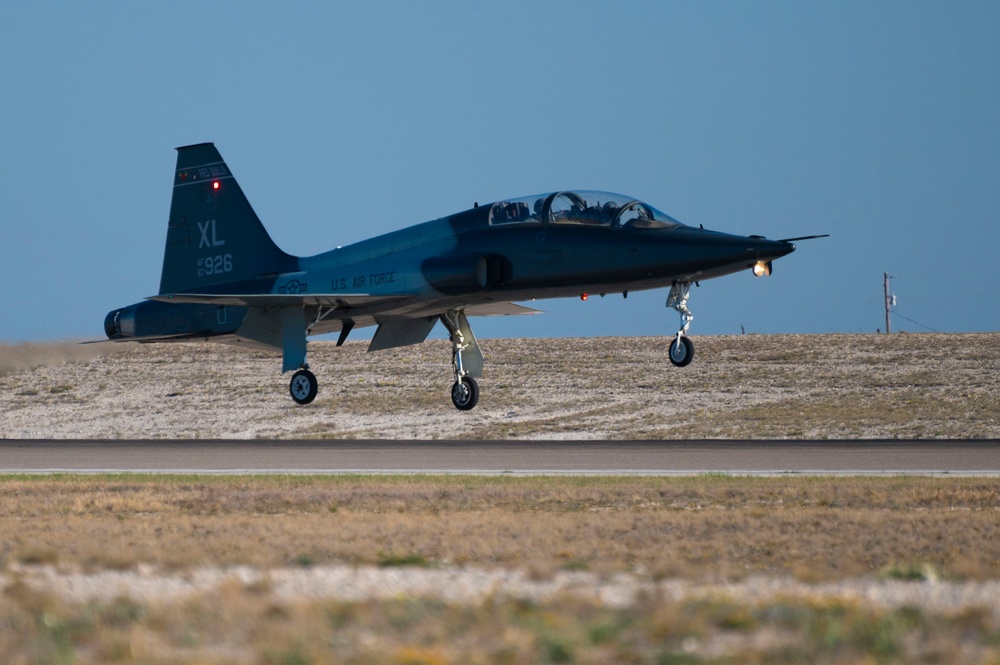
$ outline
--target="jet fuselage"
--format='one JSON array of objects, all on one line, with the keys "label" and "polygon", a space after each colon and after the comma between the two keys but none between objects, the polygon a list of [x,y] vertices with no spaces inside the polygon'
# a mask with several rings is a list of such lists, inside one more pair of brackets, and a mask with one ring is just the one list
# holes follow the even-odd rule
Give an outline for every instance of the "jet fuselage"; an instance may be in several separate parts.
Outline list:
[{"label": "jet fuselage", "polygon": [[422,342],[438,320],[444,324],[452,338],[456,381],[452,399],[460,410],[475,407],[483,358],[466,316],[533,313],[513,302],[671,287],[667,304],[681,312],[683,324],[671,346],[670,361],[682,367],[691,361],[694,345],[684,336],[692,319],[686,305],[691,283],[749,269],[759,276],[771,273],[771,261],[795,251],[792,241],[726,234],[687,226],[636,198],[605,192],[567,190],[495,202],[308,257],[289,256],[273,243],[214,144],[179,147],[159,293],[148,300],[108,313],[104,328],[109,339],[148,342],[201,339],[254,344],[283,352],[283,371],[301,369],[292,380],[291,395],[301,404],[315,398],[316,382],[305,361],[307,335],[340,331],[339,346],[354,327],[378,326],[368,350],[378,350]]}]

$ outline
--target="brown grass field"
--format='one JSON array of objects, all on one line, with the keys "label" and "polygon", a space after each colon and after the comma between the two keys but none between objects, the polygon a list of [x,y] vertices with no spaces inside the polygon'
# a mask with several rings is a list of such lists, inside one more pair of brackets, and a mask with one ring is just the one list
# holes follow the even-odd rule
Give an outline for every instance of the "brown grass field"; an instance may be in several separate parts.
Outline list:
[{"label": "brown grass field", "polygon": [[878,574],[896,565],[918,570],[926,564],[945,577],[976,580],[1000,578],[1000,482],[992,478],[740,478],[720,476],[661,478],[486,477],[122,476],[96,479],[72,476],[6,477],[0,489],[0,520],[6,562],[43,562],[89,569],[132,567],[140,563],[181,570],[204,565],[274,567],[289,566],[306,557],[312,564],[343,563],[377,565],[386,558],[418,557],[434,565],[525,566],[546,573],[568,565],[606,573],[642,569],[654,578],[679,577],[694,579],[738,578],[757,573],[790,575],[808,581]]},{"label": "brown grass field", "polygon": [[[665,662],[996,662],[1000,655],[1000,606],[995,598],[949,605],[878,603],[879,585],[892,580],[946,596],[1000,579],[1000,483],[991,478],[737,478],[721,476],[650,478],[392,477],[108,477],[5,477],[0,485],[0,511],[5,587],[0,603],[0,652],[6,662],[376,663]],[[152,579],[190,576],[206,569],[322,570],[347,564],[359,572],[386,568],[408,577],[426,570],[521,570],[542,581],[569,570],[588,574],[582,585],[625,575],[648,590],[622,606],[567,592],[535,600],[500,594],[458,604],[423,593],[356,599],[286,597],[265,581],[228,582],[183,599],[132,598],[127,594],[74,597],[83,582],[63,590],[31,582],[40,568],[62,574],[141,570]],[[671,597],[654,585],[680,579],[695,588],[727,581],[745,584],[736,591]],[[867,579],[862,597],[830,596],[810,588]],[[791,580],[802,593],[758,593],[767,580]]]}]

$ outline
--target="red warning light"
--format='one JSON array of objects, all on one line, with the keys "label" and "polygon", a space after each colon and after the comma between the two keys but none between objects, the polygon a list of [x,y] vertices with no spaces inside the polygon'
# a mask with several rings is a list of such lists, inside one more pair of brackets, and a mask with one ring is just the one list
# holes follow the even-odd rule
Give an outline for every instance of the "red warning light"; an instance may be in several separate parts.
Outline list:
[{"label": "red warning light", "polygon": [[219,181],[214,181],[212,185],[212,186],[214,190],[218,190],[220,188],[220,184]]},{"label": "red warning light", "polygon": [[586,301],[588,298],[588,294],[586,293],[582,293],[584,294],[581,294],[580,298],[582,301]]}]

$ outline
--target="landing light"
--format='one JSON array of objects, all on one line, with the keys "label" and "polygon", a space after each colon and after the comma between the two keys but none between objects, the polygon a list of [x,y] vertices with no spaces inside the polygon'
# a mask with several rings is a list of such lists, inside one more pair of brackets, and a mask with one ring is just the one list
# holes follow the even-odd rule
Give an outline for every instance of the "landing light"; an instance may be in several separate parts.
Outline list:
[{"label": "landing light", "polygon": [[753,274],[757,277],[770,276],[772,272],[772,266],[770,261],[759,261],[753,266],[752,270]]}]

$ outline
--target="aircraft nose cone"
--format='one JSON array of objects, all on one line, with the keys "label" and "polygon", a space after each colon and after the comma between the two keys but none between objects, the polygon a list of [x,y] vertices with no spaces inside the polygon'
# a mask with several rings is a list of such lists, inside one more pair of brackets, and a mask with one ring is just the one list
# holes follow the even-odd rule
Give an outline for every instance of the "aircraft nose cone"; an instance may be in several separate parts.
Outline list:
[{"label": "aircraft nose cone", "polygon": [[784,241],[775,241],[757,237],[751,237],[756,241],[754,247],[759,259],[767,261],[779,258],[787,255],[796,250],[796,245],[790,242]]}]

